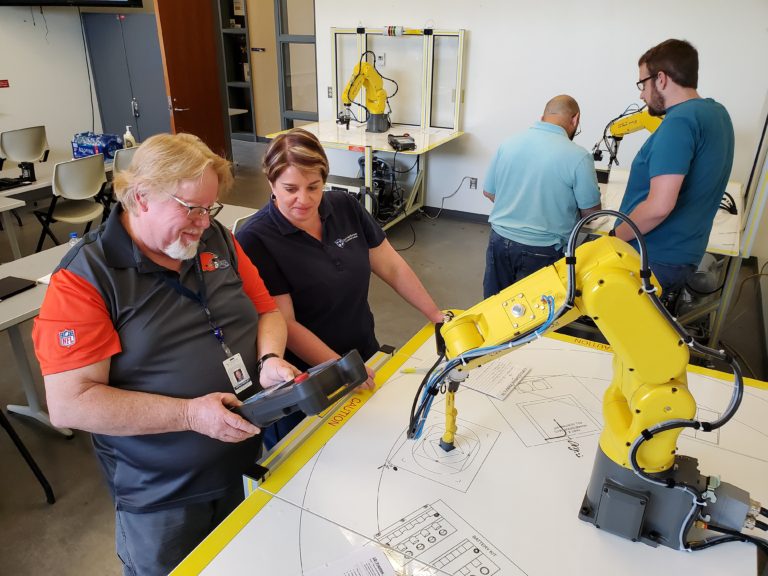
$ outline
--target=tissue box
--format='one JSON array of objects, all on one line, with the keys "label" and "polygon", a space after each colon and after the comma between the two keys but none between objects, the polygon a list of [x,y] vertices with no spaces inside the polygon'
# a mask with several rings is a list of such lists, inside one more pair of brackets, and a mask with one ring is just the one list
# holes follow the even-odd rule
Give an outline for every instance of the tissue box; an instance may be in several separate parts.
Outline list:
[{"label": "tissue box", "polygon": [[91,132],[76,133],[71,142],[72,146],[73,158],[80,158],[100,153],[104,155],[105,159],[113,159],[116,150],[123,148],[123,141],[122,137],[112,134],[99,134]]}]

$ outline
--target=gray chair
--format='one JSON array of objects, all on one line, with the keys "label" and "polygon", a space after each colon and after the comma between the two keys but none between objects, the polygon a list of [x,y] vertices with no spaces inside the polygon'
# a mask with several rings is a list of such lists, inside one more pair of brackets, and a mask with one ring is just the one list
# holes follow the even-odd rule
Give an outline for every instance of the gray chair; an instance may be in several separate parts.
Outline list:
[{"label": "gray chair", "polygon": [[232,234],[236,234],[240,226],[243,224],[257,212],[259,211],[255,209],[253,213],[246,216],[241,217],[235,220],[231,227]]},{"label": "gray chair", "polygon": [[114,155],[112,167],[113,176],[116,172],[124,170],[129,166],[138,147],[138,146],[128,148],[124,148],[116,150]]},{"label": "gray chair", "polygon": [[25,182],[35,181],[34,162],[39,161],[43,162],[47,160],[49,152],[45,126],[36,126],[22,129],[0,132],[0,169],[2,169],[4,160],[8,160],[19,163],[22,174],[19,180]]},{"label": "gray chair", "polygon": [[52,183],[52,199],[47,211],[33,211],[43,228],[36,250],[40,251],[47,235],[57,244],[61,244],[51,229],[51,225],[56,222],[66,222],[72,224],[86,224],[84,234],[88,232],[93,221],[104,214],[104,206],[95,198],[103,192],[106,182],[103,154],[99,154],[58,163],[54,167]]}]

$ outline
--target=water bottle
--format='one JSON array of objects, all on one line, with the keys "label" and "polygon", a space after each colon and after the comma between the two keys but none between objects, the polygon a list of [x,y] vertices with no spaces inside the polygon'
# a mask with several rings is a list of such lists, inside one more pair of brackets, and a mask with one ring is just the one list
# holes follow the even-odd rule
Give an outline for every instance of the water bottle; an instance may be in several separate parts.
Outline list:
[{"label": "water bottle", "polygon": [[71,232],[69,235],[69,239],[68,243],[69,247],[72,247],[76,245],[79,241],[79,240],[77,232]]}]

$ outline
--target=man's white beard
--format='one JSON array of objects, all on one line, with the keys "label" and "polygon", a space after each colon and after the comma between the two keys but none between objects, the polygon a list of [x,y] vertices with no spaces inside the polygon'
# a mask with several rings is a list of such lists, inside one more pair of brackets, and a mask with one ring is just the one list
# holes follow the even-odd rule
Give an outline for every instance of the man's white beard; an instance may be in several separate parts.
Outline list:
[{"label": "man's white beard", "polygon": [[181,238],[177,238],[172,244],[163,249],[163,252],[172,259],[182,261],[194,258],[197,252],[199,241],[193,242],[187,245],[182,244]]}]

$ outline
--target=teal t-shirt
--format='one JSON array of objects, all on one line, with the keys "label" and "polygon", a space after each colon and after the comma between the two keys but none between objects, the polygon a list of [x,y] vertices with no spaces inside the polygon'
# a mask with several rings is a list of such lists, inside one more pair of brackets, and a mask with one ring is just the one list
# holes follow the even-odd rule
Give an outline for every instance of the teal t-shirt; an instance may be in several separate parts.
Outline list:
[{"label": "teal t-shirt", "polygon": [[540,121],[529,129],[506,140],[499,148],[488,169],[483,189],[495,197],[489,220],[495,232],[508,239],[532,246],[553,246],[560,248],[566,243],[571,230],[579,218],[579,210],[594,207],[600,203],[600,195],[591,153],[569,140],[563,127]]},{"label": "teal t-shirt", "polygon": [[711,99],[695,98],[669,108],[661,125],[648,139],[635,157],[620,210],[627,215],[648,196],[651,179],[659,175],[678,174],[685,175],[675,207],[665,220],[644,236],[650,261],[673,265],[686,264],[698,265],[706,249],[713,222],[729,179],[734,156],[734,132],[729,114],[722,105]]}]

